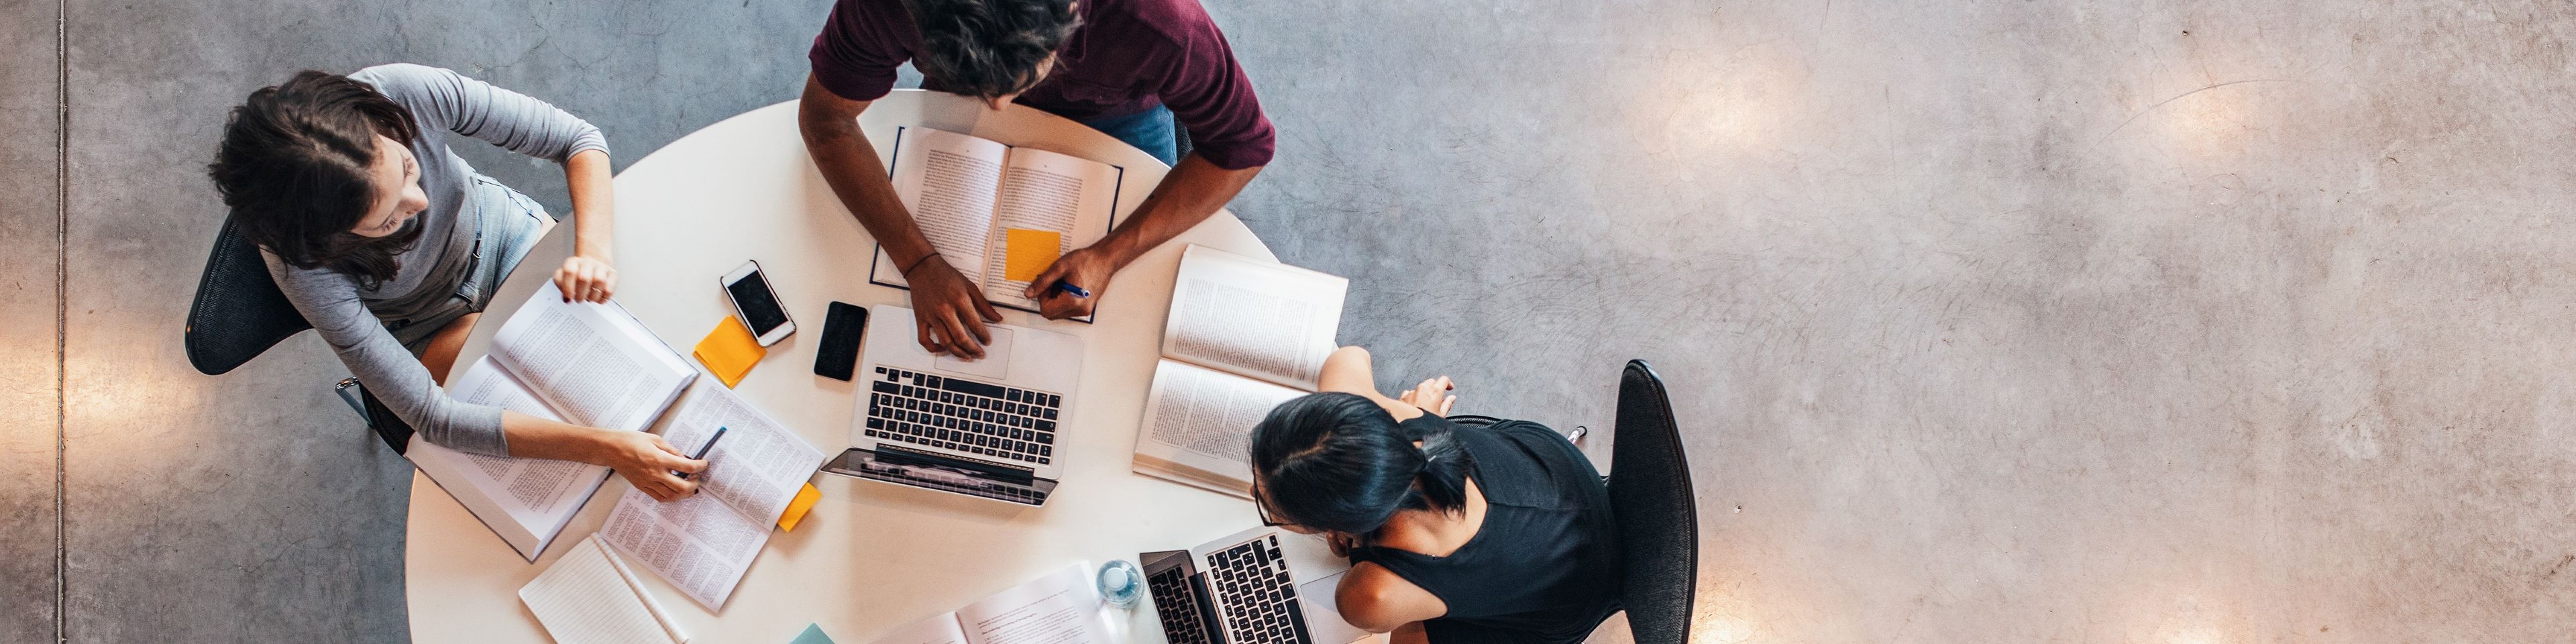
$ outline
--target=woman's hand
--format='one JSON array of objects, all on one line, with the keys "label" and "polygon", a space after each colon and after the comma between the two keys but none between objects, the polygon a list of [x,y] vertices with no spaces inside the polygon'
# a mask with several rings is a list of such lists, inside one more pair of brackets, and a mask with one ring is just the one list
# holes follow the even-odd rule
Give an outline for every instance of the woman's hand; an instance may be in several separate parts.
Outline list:
[{"label": "woman's hand", "polygon": [[638,489],[663,502],[684,498],[694,493],[697,483],[674,476],[673,470],[695,474],[706,469],[707,461],[688,459],[657,435],[643,432],[599,430],[603,435],[592,462],[610,467]]},{"label": "woman's hand", "polygon": [[553,280],[568,302],[572,301],[607,302],[613,294],[616,280],[616,271],[610,263],[604,259],[578,254],[567,258],[555,274]]},{"label": "woman's hand", "polygon": [[1443,376],[1425,380],[1415,388],[1399,394],[1399,401],[1412,405],[1432,414],[1445,417],[1458,398],[1447,393],[1455,388],[1449,377]]}]

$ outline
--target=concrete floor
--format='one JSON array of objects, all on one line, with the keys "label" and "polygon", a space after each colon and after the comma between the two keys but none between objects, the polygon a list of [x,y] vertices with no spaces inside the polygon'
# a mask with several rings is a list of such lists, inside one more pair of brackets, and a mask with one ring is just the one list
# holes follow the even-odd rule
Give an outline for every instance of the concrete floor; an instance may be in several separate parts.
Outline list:
[{"label": "concrete floor", "polygon": [[[1342,340],[1373,347],[1388,384],[1443,372],[1458,378],[1463,411],[1601,426],[1621,360],[1649,358],[1674,387],[1696,468],[1704,532],[1702,642],[2558,642],[2575,623],[2576,399],[2572,269],[2576,131],[2576,10],[2558,2],[1641,2],[1210,0],[1282,132],[1279,158],[1234,207],[1286,260],[1354,278]],[[0,644],[67,638],[72,641],[383,641],[405,631],[400,562],[406,472],[324,390],[341,368],[308,333],[224,378],[198,376],[184,361],[177,330],[221,210],[202,175],[225,107],[294,70],[404,60],[443,65],[545,97],[604,126],[622,164],[712,120],[793,96],[825,2],[401,3],[315,1],[68,4],[69,175],[56,171],[54,2],[0,0],[0,174],[0,326],[0,478]],[[559,173],[478,150],[476,164],[561,208]],[[55,176],[68,180],[68,245],[56,243]]]}]

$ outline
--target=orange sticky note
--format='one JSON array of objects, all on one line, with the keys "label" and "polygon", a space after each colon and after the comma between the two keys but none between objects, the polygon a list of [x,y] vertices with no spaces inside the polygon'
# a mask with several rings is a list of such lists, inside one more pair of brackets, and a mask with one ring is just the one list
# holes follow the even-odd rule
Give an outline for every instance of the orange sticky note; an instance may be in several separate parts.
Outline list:
[{"label": "orange sticky note", "polygon": [[728,388],[735,386],[765,355],[766,349],[760,345],[747,327],[734,316],[728,316],[693,349],[694,356],[711,371]]},{"label": "orange sticky note", "polygon": [[782,514],[777,523],[782,531],[792,531],[813,506],[820,498],[819,490],[810,483],[805,483]]},{"label": "orange sticky note", "polygon": [[1036,278],[1055,262],[1061,256],[1061,235],[1054,231],[1006,228],[1006,251],[1005,280],[1025,282]]}]

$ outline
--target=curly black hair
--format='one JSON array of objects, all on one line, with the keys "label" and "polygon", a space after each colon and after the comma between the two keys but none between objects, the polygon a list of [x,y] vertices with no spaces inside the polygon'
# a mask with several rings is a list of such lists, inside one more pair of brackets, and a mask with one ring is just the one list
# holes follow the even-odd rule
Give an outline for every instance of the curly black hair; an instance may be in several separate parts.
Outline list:
[{"label": "curly black hair", "polygon": [[915,60],[916,67],[952,92],[984,98],[995,98],[1024,91],[1041,81],[1047,61],[1081,23],[1072,0],[911,0],[907,2],[925,47]]}]

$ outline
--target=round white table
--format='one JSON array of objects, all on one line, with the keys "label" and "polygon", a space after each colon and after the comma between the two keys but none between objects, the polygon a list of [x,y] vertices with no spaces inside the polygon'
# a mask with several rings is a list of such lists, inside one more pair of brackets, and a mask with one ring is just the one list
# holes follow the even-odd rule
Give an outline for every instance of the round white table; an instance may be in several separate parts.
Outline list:
[{"label": "round white table", "polygon": [[[823,497],[793,532],[776,532],[720,612],[710,612],[643,568],[644,583],[696,642],[783,644],[813,622],[842,644],[865,644],[895,627],[950,610],[1072,564],[1134,558],[1142,551],[1183,549],[1259,524],[1248,501],[1130,473],[1131,456],[1181,248],[1192,242],[1258,258],[1275,258],[1233,215],[1223,211],[1119,273],[1103,296],[1095,324],[1051,321],[1003,308],[1006,323],[1063,331],[1086,338],[1082,387],[1066,423],[1061,491],[1042,507],[1023,507],[826,474],[813,477]],[[749,112],[699,130],[643,158],[615,178],[618,301],[667,343],[684,353],[731,312],[717,279],[747,259],[759,260],[800,328],[775,347],[735,390],[828,455],[848,448],[855,386],[811,373],[828,302],[905,304],[905,292],[867,283],[874,241],[831,193],[803,148],[792,100]],[[415,474],[407,529],[406,588],[414,641],[489,644],[550,641],[515,593],[574,542],[596,531],[628,484],[613,475],[536,563],[526,562],[426,477]],[[992,112],[973,100],[922,91],[899,91],[872,104],[859,121],[881,155],[890,155],[895,127],[918,124],[1125,166],[1118,208],[1123,217],[1148,195],[1168,169],[1141,151],[1072,121],[1018,105]],[[511,311],[537,289],[569,250],[568,226],[559,226],[506,282],[456,364],[472,364]],[[1148,601],[1111,618],[1128,641],[1162,642]],[[721,386],[712,376],[692,386]]]}]

